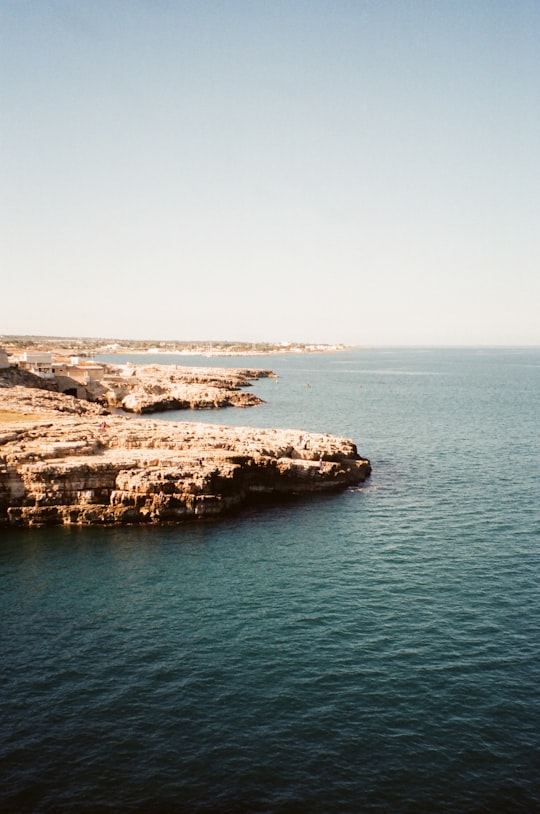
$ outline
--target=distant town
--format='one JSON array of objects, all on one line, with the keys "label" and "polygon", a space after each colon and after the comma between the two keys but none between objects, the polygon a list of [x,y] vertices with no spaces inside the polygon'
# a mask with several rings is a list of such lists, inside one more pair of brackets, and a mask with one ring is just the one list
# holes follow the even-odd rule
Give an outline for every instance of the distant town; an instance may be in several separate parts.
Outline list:
[{"label": "distant town", "polygon": [[347,347],[341,344],[318,344],[290,342],[268,342],[204,341],[165,341],[106,338],[60,337],[29,335],[0,335],[0,347],[4,348],[7,354],[15,357],[25,353],[45,353],[58,354],[68,357],[91,357],[97,355],[135,353],[202,355],[203,356],[226,356],[283,353],[315,353],[341,351]]}]

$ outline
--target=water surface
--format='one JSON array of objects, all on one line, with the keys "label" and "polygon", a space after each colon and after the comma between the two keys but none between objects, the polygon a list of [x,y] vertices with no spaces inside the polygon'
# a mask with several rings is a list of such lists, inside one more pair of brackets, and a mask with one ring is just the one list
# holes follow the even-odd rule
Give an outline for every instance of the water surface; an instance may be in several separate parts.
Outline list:
[{"label": "water surface", "polygon": [[540,810],[540,628],[538,475],[539,467],[538,410],[540,351],[533,349],[408,350],[196,360],[191,363],[272,367],[280,377],[253,383],[267,404],[255,409],[166,414],[162,420],[193,418],[203,421],[322,430],[352,437],[373,465],[373,477],[362,487],[336,495],[251,510],[222,521],[161,528],[0,530],[1,625],[0,810],[8,812],[176,811],[181,812],[532,812]]}]

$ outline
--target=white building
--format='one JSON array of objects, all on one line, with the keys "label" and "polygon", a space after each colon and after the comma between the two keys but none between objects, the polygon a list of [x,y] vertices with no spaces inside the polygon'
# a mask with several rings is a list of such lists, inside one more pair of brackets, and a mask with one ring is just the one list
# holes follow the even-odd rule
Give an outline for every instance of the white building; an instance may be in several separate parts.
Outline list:
[{"label": "white building", "polygon": [[20,367],[44,378],[53,378],[54,374],[52,368],[52,354],[49,352],[43,352],[25,351],[19,358],[19,365]]},{"label": "white building", "polygon": [[5,349],[4,348],[0,348],[0,369],[5,369],[10,367],[10,363],[9,362],[7,353]]}]

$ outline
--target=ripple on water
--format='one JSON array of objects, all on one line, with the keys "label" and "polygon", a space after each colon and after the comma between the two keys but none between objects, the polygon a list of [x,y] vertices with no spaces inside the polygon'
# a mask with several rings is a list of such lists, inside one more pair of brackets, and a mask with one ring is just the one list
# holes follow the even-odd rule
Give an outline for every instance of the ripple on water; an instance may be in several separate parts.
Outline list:
[{"label": "ripple on water", "polygon": [[[298,413],[290,392],[302,392],[302,425],[353,436],[373,464],[373,478],[357,490],[265,510],[254,508],[221,523],[158,529],[36,529],[1,533],[0,562],[2,586],[0,799],[2,810],[15,812],[122,811],[267,811],[534,812],[540,809],[540,761],[539,518],[535,479],[540,458],[535,416],[539,369],[504,353],[394,351],[386,356],[371,351],[339,375],[330,360],[318,359],[305,389],[307,360],[283,359],[279,383],[264,414],[267,424],[298,426]],[[243,414],[241,423],[257,423],[255,413]],[[421,375],[396,375],[400,367]]]}]

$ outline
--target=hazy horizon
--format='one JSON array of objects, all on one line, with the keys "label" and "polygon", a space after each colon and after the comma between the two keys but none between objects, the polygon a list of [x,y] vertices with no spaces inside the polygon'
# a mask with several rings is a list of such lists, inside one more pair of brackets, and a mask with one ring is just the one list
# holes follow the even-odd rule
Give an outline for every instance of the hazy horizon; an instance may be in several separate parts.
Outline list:
[{"label": "hazy horizon", "polygon": [[[134,340],[338,343],[368,347],[539,346],[540,254],[537,233],[540,187],[540,49],[540,5],[529,0],[515,4],[407,1],[399,2],[243,1],[194,3],[87,0],[8,0],[0,5],[3,114],[0,126],[3,237],[0,246],[3,310],[0,333],[18,335],[128,337]],[[207,335],[236,337],[208,341]]]},{"label": "hazy horizon", "polygon": [[481,350],[498,349],[535,349],[540,347],[540,343],[510,344],[490,344],[486,343],[470,344],[430,344],[368,343],[322,342],[312,341],[308,339],[301,339],[292,341],[279,339],[257,340],[240,340],[232,338],[217,338],[182,339],[166,337],[159,338],[153,337],[131,337],[88,335],[73,335],[29,334],[5,334],[0,336],[0,342],[9,339],[22,339],[52,341],[65,341],[69,340],[95,342],[99,341],[125,343],[133,342],[150,344],[154,342],[158,343],[195,345],[200,344],[215,344],[262,345],[266,344],[274,346],[313,346],[320,345],[330,348],[358,350],[381,349],[416,349],[420,350],[453,349],[477,349]]}]

